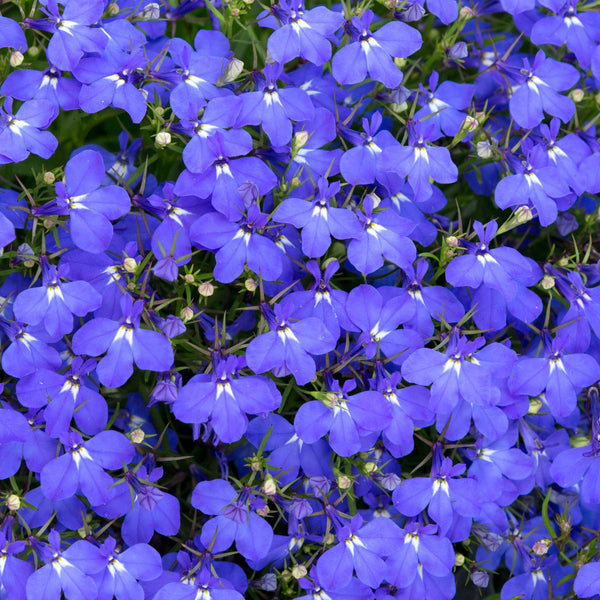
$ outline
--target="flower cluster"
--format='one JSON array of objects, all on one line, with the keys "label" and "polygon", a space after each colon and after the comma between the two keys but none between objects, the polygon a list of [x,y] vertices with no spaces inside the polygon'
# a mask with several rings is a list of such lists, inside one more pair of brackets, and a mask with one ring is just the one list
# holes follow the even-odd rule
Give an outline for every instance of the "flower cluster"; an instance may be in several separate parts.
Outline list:
[{"label": "flower cluster", "polygon": [[500,598],[600,597],[600,204],[600,142],[595,131],[600,93],[600,14],[593,0],[411,0],[314,4],[303,0],[250,1],[12,0],[0,8],[0,365],[0,598],[14,600],[231,600],[271,598],[311,600],[450,600],[456,596]]}]

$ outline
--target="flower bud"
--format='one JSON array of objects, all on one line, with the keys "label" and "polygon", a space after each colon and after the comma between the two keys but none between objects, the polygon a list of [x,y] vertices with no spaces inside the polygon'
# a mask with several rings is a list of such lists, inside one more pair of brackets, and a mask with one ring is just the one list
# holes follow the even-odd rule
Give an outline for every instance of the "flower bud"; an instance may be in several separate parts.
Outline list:
[{"label": "flower bud", "polygon": [[6,499],[6,505],[9,511],[15,511],[19,510],[21,506],[21,502],[19,496],[15,494],[10,494]]},{"label": "flower bud", "polygon": [[161,117],[164,115],[165,111],[164,107],[160,106],[157,106],[154,110],[156,115],[161,116]]},{"label": "flower bud", "polygon": [[455,236],[451,235],[446,237],[446,244],[450,247],[458,247],[459,245],[459,241],[457,237]]},{"label": "flower bud", "polygon": [[170,144],[172,140],[171,135],[168,131],[162,131],[157,134],[155,138],[155,142],[156,146],[164,148]]},{"label": "flower bud", "polygon": [[530,207],[526,206],[520,206],[515,212],[515,217],[517,221],[517,224],[525,224],[533,219],[533,214]]},{"label": "flower bud", "polygon": [[459,567],[463,565],[465,561],[465,557],[464,555],[460,553],[456,553],[455,556],[455,566]]},{"label": "flower bud", "polygon": [[475,14],[472,8],[465,6],[460,9],[459,16],[462,19],[469,19],[473,18]]},{"label": "flower bud", "polygon": [[143,10],[139,12],[137,16],[139,20],[145,21],[158,20],[160,17],[160,4],[153,2],[145,6]]},{"label": "flower bud", "polygon": [[588,438],[584,436],[577,436],[570,438],[569,442],[572,448],[581,448],[588,445],[590,442],[589,438]]},{"label": "flower bud", "polygon": [[264,507],[257,509],[256,512],[259,515],[263,517],[267,517],[270,512],[270,510],[268,506],[264,506]]},{"label": "flower bud", "polygon": [[535,542],[532,549],[534,553],[538,556],[543,556],[547,553],[550,548],[552,544],[552,540],[547,538],[542,539]]},{"label": "flower bud", "polygon": [[491,144],[488,140],[483,140],[476,143],[476,150],[478,157],[484,159],[488,159],[492,158],[493,154],[493,148]]},{"label": "flower bud", "polygon": [[538,413],[543,406],[543,405],[542,401],[537,398],[531,398],[529,402],[529,408],[528,413],[529,415],[533,415],[538,414]]},{"label": "flower bud", "polygon": [[181,310],[180,314],[180,318],[184,323],[190,321],[194,316],[194,312],[192,308],[190,307],[185,307]]},{"label": "flower bud", "polygon": [[548,275],[545,275],[542,279],[540,283],[541,287],[545,290],[549,290],[555,287],[555,280],[552,276]]},{"label": "flower bud", "polygon": [[195,279],[194,275],[189,273],[184,275],[184,281],[189,284],[190,284],[194,283]]},{"label": "flower bud", "polygon": [[113,2],[108,5],[107,10],[107,11],[110,16],[114,16],[118,14],[120,12],[120,8],[116,2]]},{"label": "flower bud", "polygon": [[244,285],[245,289],[250,292],[254,292],[257,288],[258,284],[254,279],[250,278],[249,278],[245,280]]},{"label": "flower bud", "polygon": [[224,75],[219,81],[220,84],[225,84],[230,83],[236,80],[242,71],[244,67],[244,62],[236,58],[232,58],[228,63],[225,69]]},{"label": "flower bud", "polygon": [[585,92],[580,88],[576,88],[569,93],[569,95],[574,102],[577,103],[581,102],[584,98],[585,96]]},{"label": "flower bud", "polygon": [[337,482],[339,489],[343,490],[350,489],[352,485],[352,480],[348,477],[345,475],[341,475],[337,478]]},{"label": "flower bud", "polygon": [[450,59],[455,60],[461,60],[467,58],[468,54],[468,49],[467,44],[463,41],[457,42],[447,49],[447,55]]},{"label": "flower bud", "polygon": [[295,133],[294,137],[292,139],[292,156],[295,156],[298,152],[300,150],[305,146],[308,141],[309,137],[309,133],[304,130]]},{"label": "flower bud", "polygon": [[488,586],[489,582],[489,575],[486,571],[476,570],[471,573],[471,580],[475,586],[483,588]]},{"label": "flower bud", "polygon": [[213,295],[215,290],[214,285],[210,282],[202,282],[198,287],[198,291],[201,296],[204,297],[209,297]]},{"label": "flower bud", "polygon": [[259,472],[261,468],[261,460],[256,457],[252,457],[250,460],[250,468],[252,472]]},{"label": "flower bud", "polygon": [[377,471],[378,467],[376,463],[374,462],[368,462],[364,464],[364,467],[365,473],[373,473]]},{"label": "flower bud", "polygon": [[380,205],[381,201],[381,197],[374,192],[372,192],[367,195],[372,199],[373,203],[373,207],[376,208]]},{"label": "flower bud", "polygon": [[138,264],[137,266],[137,262],[134,258],[130,257],[128,257],[124,259],[123,264],[124,269],[129,273],[133,273],[136,271]]},{"label": "flower bud", "polygon": [[144,431],[140,428],[138,428],[128,434],[128,436],[133,444],[140,444],[144,441],[145,437],[145,435]]},{"label": "flower bud", "polygon": [[28,48],[27,53],[32,57],[36,57],[39,55],[40,51],[39,47],[37,46],[32,46]]},{"label": "flower bud", "polygon": [[48,171],[44,173],[43,177],[43,181],[47,184],[53,184],[55,181],[55,176],[52,172]]},{"label": "flower bud", "polygon": [[275,480],[271,477],[267,477],[264,482],[262,488],[262,492],[266,495],[270,496],[274,496],[277,492],[277,486]]},{"label": "flower bud", "polygon": [[464,132],[466,134],[472,133],[478,129],[479,125],[479,121],[475,117],[467,115],[464,119],[461,125],[460,131]]},{"label": "flower bud", "polygon": [[295,565],[292,569],[291,571],[292,575],[295,579],[300,579],[306,576],[308,572],[305,566],[303,565]]},{"label": "flower bud", "polygon": [[10,56],[9,61],[11,67],[15,68],[19,66],[23,63],[24,58],[23,54],[20,51],[16,50],[12,52]]}]

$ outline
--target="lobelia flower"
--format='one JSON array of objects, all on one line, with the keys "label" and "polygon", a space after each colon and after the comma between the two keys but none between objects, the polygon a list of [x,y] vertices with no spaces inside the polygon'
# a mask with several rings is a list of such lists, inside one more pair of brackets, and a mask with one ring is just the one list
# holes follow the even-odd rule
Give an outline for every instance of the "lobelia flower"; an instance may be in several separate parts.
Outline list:
[{"label": "lobelia flower", "polygon": [[43,100],[49,102],[57,108],[59,107],[65,110],[75,110],[79,108],[79,92],[82,85],[77,81],[63,76],[61,71],[51,65],[47,69],[40,71],[29,69],[22,69],[14,71],[8,75],[2,84],[0,92],[5,95],[21,100]]},{"label": "lobelia flower", "polygon": [[235,490],[227,481],[219,479],[204,481],[197,484],[192,494],[192,506],[206,515],[215,515],[206,522],[202,528],[201,541],[206,547],[210,547],[212,552],[221,552],[228,549],[235,540],[237,550],[241,555],[250,560],[260,560],[269,552],[273,539],[273,532],[269,524],[255,512],[255,508],[261,507],[262,501],[254,497],[249,487],[244,487],[239,494]]},{"label": "lobelia flower", "polygon": [[395,173],[401,177],[407,177],[410,185],[414,192],[416,202],[427,200],[434,192],[429,178],[439,183],[452,183],[457,181],[458,169],[451,159],[448,148],[429,145],[427,141],[435,139],[435,125],[427,121],[421,122],[409,121],[407,126],[409,137],[409,146],[403,146],[396,145],[388,148],[379,158],[379,171]]},{"label": "lobelia flower", "polygon": [[363,202],[364,213],[358,210],[356,213],[362,227],[362,232],[349,242],[347,250],[349,262],[362,273],[369,274],[381,268],[384,264],[384,258],[402,268],[410,268],[416,257],[416,249],[413,242],[408,237],[415,228],[415,223],[407,218],[398,215],[396,210],[389,203],[383,202],[375,208],[375,200],[372,195],[367,195]]},{"label": "lobelia flower", "polygon": [[84,600],[90,598],[97,598],[98,591],[94,580],[71,561],[78,558],[78,549],[67,548],[63,553],[60,547],[61,543],[60,535],[54,528],[48,535],[49,544],[43,544],[34,538],[35,550],[45,564],[33,572],[27,580],[26,587],[27,600],[60,600],[62,592],[67,600]]},{"label": "lobelia flower", "polygon": [[314,317],[320,320],[336,339],[340,336],[340,328],[350,332],[357,328],[350,322],[346,313],[346,306],[347,292],[335,289],[330,284],[331,279],[341,266],[336,259],[331,259],[326,265],[322,273],[316,261],[312,260],[306,263],[306,270],[315,278],[310,291],[295,291],[282,299],[281,304],[291,307],[290,312],[300,319]]},{"label": "lobelia flower", "polygon": [[[7,479],[17,473],[21,465],[21,460],[23,455],[24,445],[30,438],[31,428],[25,416],[15,410],[8,408],[0,408],[0,480]],[[0,562],[2,555],[0,550]]]},{"label": "lobelia flower", "polygon": [[81,317],[98,308],[102,302],[101,296],[88,282],[82,281],[60,282],[62,278],[68,273],[68,269],[63,266],[58,268],[50,264],[46,256],[41,256],[40,263],[42,274],[42,286],[34,288],[30,288],[19,293],[15,300],[13,308],[16,319],[34,325],[43,323],[45,329],[51,339],[57,339],[71,332],[73,328],[73,315]]},{"label": "lobelia flower", "polygon": [[325,177],[320,177],[312,200],[305,200],[298,198],[286,198],[277,208],[273,216],[274,221],[282,223],[288,223],[302,229],[302,247],[304,254],[312,258],[321,257],[326,253],[331,243],[331,236],[337,239],[347,239],[357,237],[361,232],[360,224],[355,214],[350,209],[330,207],[330,199],[335,197],[340,190],[340,183],[336,182],[330,185]]},{"label": "lobelia flower", "polygon": [[65,183],[59,182],[55,184],[56,198],[48,204],[32,209],[32,215],[39,217],[50,215],[70,215],[70,234],[75,245],[83,250],[93,253],[101,253],[109,247],[113,234],[113,228],[110,222],[127,214],[131,206],[129,196],[126,190],[116,185],[101,186],[105,176],[105,169],[101,154],[93,150],[85,150],[69,159],[65,167]]},{"label": "lobelia flower", "polygon": [[[246,208],[238,190],[249,181],[259,189],[257,195],[265,195],[278,184],[276,176],[262,159],[252,156],[242,156],[252,151],[252,139],[247,133],[240,130],[234,135],[217,132],[207,139],[206,166],[202,174],[196,174],[186,169],[178,177],[174,190],[179,196],[196,196],[202,198],[210,198],[213,207],[232,221],[238,221]],[[239,156],[242,158],[230,158]]]},{"label": "lobelia flower", "polygon": [[27,43],[25,35],[17,22],[7,17],[0,16],[0,48],[10,47],[16,50],[25,51],[27,48]]},{"label": "lobelia flower", "polygon": [[396,587],[407,591],[406,597],[415,598],[438,598],[448,600],[454,596],[455,590],[455,578],[452,572],[455,560],[455,555],[452,545],[447,537],[437,534],[438,526],[431,524],[425,525],[412,519],[405,526],[403,543],[398,545],[386,560],[386,580]]},{"label": "lobelia flower", "polygon": [[404,269],[407,276],[403,282],[403,287],[415,308],[415,314],[407,324],[409,328],[414,329],[425,338],[431,337],[434,332],[434,325],[432,319],[449,323],[455,323],[462,319],[465,313],[464,308],[451,291],[441,286],[423,286],[422,282],[427,273],[429,266],[427,260],[420,260],[417,264],[415,269],[408,267]]},{"label": "lobelia flower", "polygon": [[263,302],[260,309],[269,326],[270,331],[259,336],[252,340],[246,350],[246,357],[247,365],[256,373],[263,373],[270,370],[277,376],[282,376],[292,373],[298,385],[303,385],[311,381],[316,375],[316,366],[314,360],[310,355],[320,355],[332,351],[337,341],[321,321],[313,317],[297,320],[292,319],[290,308],[276,303],[273,309]]},{"label": "lobelia flower", "polygon": [[226,443],[232,443],[242,438],[248,425],[247,413],[255,414],[264,413],[277,409],[281,401],[281,396],[274,383],[265,377],[258,376],[240,377],[238,372],[246,366],[243,357],[229,356],[224,360],[218,356],[214,356],[212,375],[196,375],[180,390],[172,409],[177,419],[183,422],[199,424],[209,420],[220,440]]},{"label": "lobelia flower", "polygon": [[392,359],[395,364],[401,364],[411,352],[423,345],[421,337],[416,331],[408,329],[397,329],[401,323],[409,323],[414,314],[414,306],[405,296],[397,294],[397,290],[390,287],[385,287],[377,289],[369,285],[363,284],[354,288],[348,295],[346,303],[346,312],[350,320],[361,332],[357,340],[357,349],[364,351],[365,357],[369,359],[374,357],[378,351]]},{"label": "lobelia flower", "polygon": [[359,134],[346,127],[339,125],[340,133],[355,146],[344,153],[340,160],[340,171],[345,180],[351,184],[366,184],[373,183],[377,177],[379,181],[381,177],[378,167],[379,156],[390,147],[399,143],[390,132],[384,129],[377,133],[383,123],[380,111],[374,113],[370,121],[366,118],[362,118],[363,133]]},{"label": "lobelia flower", "polygon": [[122,552],[116,551],[116,540],[110,536],[98,547],[85,540],[78,540],[70,546],[68,551],[70,562],[76,567],[90,575],[96,583],[98,591],[97,600],[112,600],[115,596],[117,600],[143,600],[145,596],[144,591],[138,580],[145,581],[152,581],[161,575],[162,567],[160,554],[152,547],[142,543],[131,546]]},{"label": "lobelia flower", "polygon": [[472,226],[479,238],[479,244],[462,241],[461,244],[467,248],[468,253],[453,259],[446,268],[446,279],[452,286],[467,286],[476,290],[473,296],[472,306],[477,308],[474,317],[475,322],[480,328],[496,330],[506,325],[506,310],[524,322],[532,322],[542,310],[542,305],[538,296],[526,288],[541,280],[542,272],[538,265],[531,259],[524,257],[515,249],[503,246],[490,250],[490,244],[499,228],[495,220],[484,225],[477,221]]},{"label": "lobelia flower", "polygon": [[342,521],[333,506],[329,505],[324,509],[335,526],[338,543],[319,557],[316,568],[320,585],[327,590],[339,590],[348,584],[354,571],[359,581],[372,588],[376,588],[387,576],[386,562],[382,559],[394,553],[402,538],[403,532],[390,518],[378,517],[365,524],[361,515],[355,515],[349,524]]},{"label": "lobelia flower", "polygon": [[516,79],[517,85],[513,86],[509,106],[511,116],[520,127],[530,129],[540,124],[544,117],[544,112],[558,118],[564,123],[569,122],[575,111],[575,106],[573,100],[567,96],[562,96],[558,92],[567,90],[574,86],[579,79],[579,72],[572,65],[561,63],[547,57],[543,51],[539,49],[531,66],[527,58],[523,58],[523,68],[519,70],[512,68],[507,68],[508,73]]},{"label": "lobelia flower", "polygon": [[295,415],[294,426],[298,437],[307,443],[315,443],[329,432],[329,444],[339,456],[351,456],[372,446],[372,436],[368,437],[366,443],[364,439],[372,433],[380,433],[389,422],[392,416],[391,406],[384,399],[381,393],[376,391],[364,391],[350,396],[349,393],[356,388],[356,381],[346,381],[342,387],[331,377],[326,378],[328,391],[323,401],[311,401],[301,405]]},{"label": "lobelia flower", "polygon": [[292,126],[291,121],[306,121],[312,119],[314,115],[314,108],[309,96],[303,89],[294,87],[278,88],[277,81],[283,73],[283,66],[279,63],[265,65],[264,71],[265,81],[259,84],[259,91],[245,93],[241,95],[241,109],[236,122],[236,127],[247,125],[261,125],[271,142],[273,146],[283,146],[290,142],[292,135]]},{"label": "lobelia flower", "polygon": [[16,390],[19,401],[22,405],[31,408],[43,408],[46,424],[45,433],[53,438],[69,433],[72,418],[74,417],[78,427],[87,435],[94,435],[103,431],[108,419],[108,409],[105,400],[93,387],[89,387],[89,377],[85,376],[96,367],[96,361],[90,360],[84,362],[80,357],[75,357],[68,372],[62,375],[46,369],[38,369],[33,373],[22,378],[17,383]]},{"label": "lobelia flower", "polygon": [[177,280],[179,267],[188,263],[191,259],[192,250],[191,243],[185,229],[178,224],[175,220],[168,218],[163,220],[153,234],[151,247],[154,254],[158,260],[154,266],[153,271],[155,275],[167,281],[172,282]]},{"label": "lobelia flower", "polygon": [[140,123],[146,114],[146,98],[142,90],[138,86],[144,79],[143,71],[147,64],[147,58],[142,50],[137,50],[130,55],[114,56],[105,53],[100,56],[84,57],[74,70],[75,77],[83,84],[79,96],[80,109],[87,113],[96,113],[109,106],[125,110],[129,115],[134,123]]},{"label": "lobelia flower", "polygon": [[559,334],[554,340],[547,335],[543,335],[544,358],[521,357],[516,364],[509,382],[510,389],[519,393],[524,393],[530,396],[536,396],[545,391],[545,399],[554,417],[566,417],[576,409],[578,392],[596,382],[600,377],[600,367],[593,356],[581,353],[567,354],[564,350],[569,341],[567,337]]},{"label": "lobelia flower", "polygon": [[225,283],[233,282],[243,271],[246,265],[262,279],[269,281],[278,280],[283,268],[282,254],[268,234],[267,225],[269,215],[263,214],[254,202],[247,210],[246,215],[237,223],[229,220],[220,213],[212,212],[204,215],[190,227],[190,238],[195,245],[215,250],[216,265],[214,275],[216,280]]},{"label": "lobelia flower", "polygon": [[0,592],[4,597],[13,600],[26,600],[26,595],[25,588],[26,582],[34,570],[33,565],[30,563],[15,556],[23,552],[26,548],[25,542],[19,540],[11,541],[7,539],[4,531],[0,531]]},{"label": "lobelia flower", "polygon": [[162,333],[140,328],[140,319],[145,303],[141,300],[135,301],[128,295],[124,295],[121,300],[122,318],[118,321],[101,317],[93,319],[82,326],[74,335],[72,340],[73,350],[76,354],[85,354],[89,356],[98,356],[107,352],[99,362],[96,371],[101,382],[108,387],[118,387],[124,384],[133,373],[133,362],[141,369],[161,372],[169,370],[174,359],[171,343]]},{"label": "lobelia flower", "polygon": [[6,333],[11,343],[3,350],[1,362],[2,368],[6,374],[18,378],[23,377],[41,368],[56,370],[62,365],[62,359],[56,349],[46,344],[46,337],[44,332],[39,333],[39,327],[35,328],[18,323],[11,323],[0,317],[0,325]]},{"label": "lobelia flower", "polygon": [[52,133],[43,130],[49,126],[59,113],[57,107],[45,100],[28,100],[21,105],[14,115],[12,109],[13,101],[12,97],[7,97],[2,108],[0,108],[0,164],[23,161],[32,153],[47,159],[53,154],[58,145],[58,141]]},{"label": "lobelia flower", "polygon": [[267,48],[270,56],[277,62],[284,64],[298,56],[316,65],[321,66],[331,58],[331,45],[329,41],[344,22],[342,14],[334,12],[323,6],[317,6],[309,10],[305,10],[305,0],[280,0],[279,5],[270,7],[271,16],[266,10],[258,16],[258,22],[260,26],[275,29],[267,41]]},{"label": "lobelia flower", "polygon": [[115,470],[130,462],[134,454],[134,448],[128,438],[118,432],[109,430],[100,433],[84,442],[82,436],[72,431],[60,437],[65,449],[65,453],[49,461],[40,472],[41,487],[45,497],[53,501],[70,498],[80,489],[93,506],[106,502],[114,495],[113,480],[103,469]]},{"label": "lobelia flower", "polygon": [[[431,477],[415,477],[404,481],[394,489],[392,497],[394,504],[398,511],[407,516],[417,516],[427,508],[428,515],[438,524],[441,535],[447,535],[456,521],[464,517],[468,520],[479,515],[478,487],[477,481],[471,477],[457,478],[467,470],[464,464],[453,465],[451,459],[443,457],[441,443],[436,443],[433,448],[433,456]],[[469,533],[470,525],[467,529],[467,537]]]},{"label": "lobelia flower", "polygon": [[508,162],[517,173],[501,179],[495,189],[494,196],[496,204],[503,209],[516,206],[533,206],[542,226],[550,225],[556,220],[561,199],[569,195],[570,191],[568,184],[560,174],[559,168],[548,164],[543,149],[540,145],[533,146],[531,140],[523,140],[522,147],[525,160],[523,161],[509,155]]},{"label": "lobelia flower", "polygon": [[382,82],[387,88],[396,88],[402,81],[403,75],[394,62],[392,57],[405,57],[409,56],[421,48],[422,42],[421,34],[415,29],[399,21],[394,21],[386,24],[374,33],[369,29],[377,16],[369,9],[365,9],[360,16],[354,16],[344,26],[351,40],[349,44],[336,51],[332,61],[332,72],[335,79],[342,85],[351,85],[363,82],[368,74],[372,79]]},{"label": "lobelia flower", "polygon": [[587,69],[590,65],[592,55],[600,38],[600,16],[594,12],[578,12],[576,0],[555,0],[545,3],[557,16],[545,16],[535,22],[532,28],[530,38],[534,45],[548,44],[559,46],[566,44],[567,48],[573,52],[581,66]]},{"label": "lobelia flower", "polygon": [[427,92],[421,83],[420,86],[421,92],[417,98],[422,108],[414,114],[415,120],[421,121],[427,117],[427,123],[435,123],[437,129],[435,134],[435,138],[445,135],[455,137],[463,125],[466,115],[462,111],[468,107],[471,103],[474,91],[474,86],[469,84],[461,84],[451,81],[444,81],[438,87],[439,75],[435,70],[431,75],[428,82],[431,91]]},{"label": "lobelia flower", "polygon": [[102,53],[108,41],[105,35],[99,28],[90,26],[97,24],[104,11],[104,3],[100,0],[91,0],[83,3],[76,0],[66,0],[62,16],[59,12],[57,0],[47,0],[42,10],[48,17],[43,19],[37,19],[25,18],[22,24],[26,27],[45,31],[53,34],[50,40],[46,51],[49,62],[62,70],[71,71],[77,66],[84,53]]},{"label": "lobelia flower", "polygon": [[217,83],[224,76],[230,54],[229,42],[224,34],[219,31],[199,30],[195,37],[194,43],[196,51],[184,40],[177,38],[171,40],[169,46],[169,53],[175,64],[180,67],[177,71],[178,79],[169,96],[169,103],[174,113],[180,116],[187,111],[188,107],[204,100],[220,99],[230,93],[226,88],[218,88]]},{"label": "lobelia flower", "polygon": [[156,483],[163,475],[163,468],[153,468],[154,458],[147,454],[142,465],[135,471],[126,471],[123,478],[117,482],[112,489],[114,493],[110,499],[105,503],[94,506],[94,511],[99,515],[108,519],[114,519],[125,515],[120,532],[123,539],[128,545],[150,542],[155,532],[165,536],[177,535],[180,527],[180,504],[176,497],[158,488]]}]

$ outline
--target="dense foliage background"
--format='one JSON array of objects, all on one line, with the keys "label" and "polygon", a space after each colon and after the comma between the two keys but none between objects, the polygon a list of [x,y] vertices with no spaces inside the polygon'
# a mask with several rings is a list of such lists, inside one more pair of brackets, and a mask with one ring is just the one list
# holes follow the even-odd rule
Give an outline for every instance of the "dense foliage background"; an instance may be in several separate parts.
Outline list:
[{"label": "dense foliage background", "polygon": [[2,395],[0,413],[0,599],[19,600],[228,600],[273,598],[319,600],[600,597],[599,529],[600,525],[600,273],[598,260],[600,152],[595,123],[600,113],[600,2],[567,0],[420,0],[326,3],[237,1],[13,0],[0,2],[0,321]]}]

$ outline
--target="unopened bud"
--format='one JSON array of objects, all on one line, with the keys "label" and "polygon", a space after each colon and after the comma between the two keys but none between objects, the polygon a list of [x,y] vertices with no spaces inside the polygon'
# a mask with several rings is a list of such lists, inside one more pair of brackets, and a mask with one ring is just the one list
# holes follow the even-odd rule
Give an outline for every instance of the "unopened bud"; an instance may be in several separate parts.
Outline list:
[{"label": "unopened bud", "polygon": [[373,192],[372,192],[368,194],[369,198],[373,201],[373,207],[376,208],[380,205],[381,201],[381,197],[375,193]]},{"label": "unopened bud", "polygon": [[518,224],[525,224],[533,219],[533,214],[530,207],[526,206],[520,206],[515,212],[515,217]]},{"label": "unopened bud", "polygon": [[136,271],[138,264],[137,266],[137,262],[134,258],[130,257],[128,257],[124,259],[123,264],[124,269],[129,273],[133,273]]},{"label": "unopened bud", "polygon": [[257,289],[258,285],[258,284],[254,279],[250,278],[249,278],[245,280],[244,285],[245,289],[248,291],[253,292]]},{"label": "unopened bud", "polygon": [[258,458],[254,457],[250,460],[250,468],[252,472],[259,472],[261,468],[261,462]]},{"label": "unopened bud", "polygon": [[50,218],[46,218],[43,220],[43,224],[44,228],[49,229],[53,227],[54,223],[54,221]]},{"label": "unopened bud", "polygon": [[244,62],[236,58],[232,58],[228,63],[225,69],[224,75],[218,82],[224,84],[230,83],[234,81],[238,78],[244,67]]},{"label": "unopened bud", "polygon": [[464,564],[465,560],[465,556],[464,555],[460,553],[456,553],[455,556],[455,566],[460,567]]},{"label": "unopened bud", "polygon": [[535,542],[532,548],[533,552],[538,556],[543,556],[547,553],[550,548],[552,544],[552,539],[545,538]]},{"label": "unopened bud", "polygon": [[9,511],[15,511],[19,510],[21,506],[21,502],[19,497],[15,494],[10,494],[6,499],[6,505]]},{"label": "unopened bud", "polygon": [[23,54],[20,51],[16,50],[12,52],[10,56],[9,61],[11,67],[15,68],[19,66],[23,63],[24,58]]},{"label": "unopened bud", "polygon": [[32,46],[28,48],[27,53],[32,57],[36,57],[39,55],[40,51],[39,47],[35,46]]},{"label": "unopened bud", "polygon": [[372,473],[377,471],[378,467],[376,463],[374,462],[368,462],[364,464],[364,469],[366,473]]},{"label": "unopened bud", "polygon": [[143,21],[158,20],[160,17],[160,4],[153,2],[144,7],[144,9],[137,14],[138,18]]},{"label": "unopened bud", "polygon": [[292,155],[295,156],[299,150],[300,150],[305,146],[308,141],[309,137],[309,133],[304,130],[296,132],[292,140]]},{"label": "unopened bud", "polygon": [[210,282],[202,282],[198,287],[198,291],[201,296],[205,297],[209,297],[213,295],[215,290],[214,285]]},{"label": "unopened bud", "polygon": [[337,479],[337,482],[339,489],[345,490],[350,488],[352,485],[352,480],[348,477],[344,475],[340,475]]},{"label": "unopened bud", "polygon": [[292,575],[295,579],[300,579],[306,576],[308,572],[305,566],[303,565],[295,565],[292,569],[291,571]]},{"label": "unopened bud", "polygon": [[268,506],[265,506],[265,507],[257,509],[256,512],[259,515],[265,517],[270,513],[270,510]]},{"label": "unopened bud", "polygon": [[470,19],[474,17],[474,12],[472,8],[465,6],[460,9],[459,16],[462,19]]},{"label": "unopened bud", "polygon": [[489,575],[486,571],[476,570],[471,573],[471,579],[474,585],[478,587],[484,588],[488,586],[489,582]]},{"label": "unopened bud", "polygon": [[581,102],[584,99],[585,95],[585,91],[580,88],[576,88],[569,93],[569,95],[574,102],[577,103]]},{"label": "unopened bud", "polygon": [[562,267],[567,267],[569,263],[569,259],[566,257],[564,257],[557,261],[557,266]]},{"label": "unopened bud", "polygon": [[194,316],[194,312],[192,308],[190,307],[185,307],[181,310],[180,314],[180,318],[184,323],[190,321]]},{"label": "unopened bud", "polygon": [[538,413],[543,406],[543,404],[541,400],[537,398],[531,398],[529,402],[529,407],[528,414],[533,415],[538,414]]},{"label": "unopened bud", "polygon": [[323,539],[323,543],[326,545],[331,545],[336,543],[336,537],[333,533],[329,532],[329,533],[325,535]]},{"label": "unopened bud", "polygon": [[43,181],[47,184],[53,184],[55,181],[55,176],[52,172],[48,171],[44,173],[43,177]]},{"label": "unopened bud", "polygon": [[195,278],[193,274],[185,274],[184,277],[184,281],[189,284],[194,283]]},{"label": "unopened bud", "polygon": [[562,533],[566,534],[570,533],[571,529],[572,528],[570,523],[566,520],[563,520],[559,521],[559,527]]},{"label": "unopened bud", "polygon": [[156,115],[161,116],[161,117],[164,115],[165,111],[164,107],[160,106],[157,106],[154,110]]},{"label": "unopened bud", "polygon": [[302,183],[302,182],[299,177],[294,177],[290,180],[289,185],[289,191],[291,191],[299,187]]},{"label": "unopened bud", "polygon": [[270,496],[274,496],[277,492],[277,487],[276,483],[274,479],[269,476],[264,482],[262,488],[262,492],[266,495]]},{"label": "unopened bud", "polygon": [[493,148],[490,142],[486,140],[477,142],[476,147],[476,151],[479,158],[486,159],[490,159],[493,155]]},{"label": "unopened bud", "polygon": [[167,146],[171,143],[172,139],[170,133],[166,131],[161,131],[156,135],[155,140],[155,144],[159,147],[163,147],[163,148]]},{"label": "unopened bud", "polygon": [[128,435],[130,439],[133,444],[140,444],[144,441],[145,437],[145,434],[141,427],[130,432]]},{"label": "unopened bud", "polygon": [[450,59],[455,60],[460,60],[465,59],[468,55],[468,48],[467,44],[463,41],[457,42],[447,49],[447,54]]},{"label": "unopened bud", "polygon": [[132,281],[128,283],[127,286],[126,286],[129,291],[134,291],[136,288],[136,283]]},{"label": "unopened bud", "polygon": [[455,236],[451,235],[446,237],[446,244],[450,247],[458,247],[459,245],[459,241],[457,237]]},{"label": "unopened bud", "polygon": [[109,4],[107,8],[107,13],[108,11],[109,15],[113,16],[117,15],[120,11],[120,9],[116,2],[113,2]]},{"label": "unopened bud", "polygon": [[569,442],[572,448],[581,448],[588,445],[590,442],[589,438],[588,438],[584,436],[577,436],[570,438]]},{"label": "unopened bud", "polygon": [[542,279],[540,283],[541,287],[545,290],[549,290],[555,287],[555,279],[549,275],[545,275]]},{"label": "unopened bud", "polygon": [[479,122],[474,116],[467,115],[462,122],[460,130],[467,134],[471,133],[477,130],[479,126]]}]

